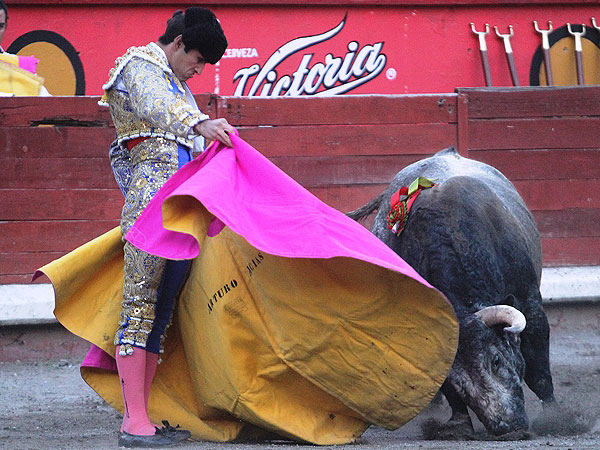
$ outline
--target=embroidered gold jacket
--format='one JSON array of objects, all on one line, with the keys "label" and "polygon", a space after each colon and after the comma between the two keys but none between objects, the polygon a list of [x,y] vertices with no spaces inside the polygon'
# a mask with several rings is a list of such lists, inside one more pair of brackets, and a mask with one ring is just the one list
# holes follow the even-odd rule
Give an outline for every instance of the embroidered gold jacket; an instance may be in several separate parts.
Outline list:
[{"label": "embroidered gold jacket", "polygon": [[124,55],[116,59],[115,65],[109,72],[109,80],[102,86],[105,92],[99,104],[110,107],[119,143],[139,137],[162,137],[193,148],[193,138],[197,136],[193,131],[193,126],[209,117],[192,106],[186,99],[186,88],[173,73],[163,52],[157,44],[151,43],[145,46],[129,48]]}]

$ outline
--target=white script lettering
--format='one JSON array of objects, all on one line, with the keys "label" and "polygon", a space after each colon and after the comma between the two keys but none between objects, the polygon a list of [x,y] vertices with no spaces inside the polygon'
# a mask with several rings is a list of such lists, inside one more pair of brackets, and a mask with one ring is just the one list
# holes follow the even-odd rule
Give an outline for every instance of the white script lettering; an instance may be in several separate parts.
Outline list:
[{"label": "white script lettering", "polygon": [[374,78],[382,72],[387,62],[387,57],[382,51],[384,42],[380,42],[360,48],[358,41],[352,41],[347,44],[347,54],[342,57],[337,57],[330,53],[325,56],[324,62],[317,62],[310,66],[314,54],[310,53],[303,55],[297,69],[291,74],[279,75],[276,69],[278,65],[294,54],[332,38],[340,32],[346,23],[346,16],[336,27],[322,34],[297,38],[288,42],[275,51],[262,66],[255,64],[238,70],[234,76],[234,83],[237,79],[237,84],[234,95],[239,96],[247,95],[264,97],[309,95],[320,96],[337,95],[345,93],[365,83]]},{"label": "white script lettering", "polygon": [[248,58],[259,57],[258,52],[256,48],[227,48],[223,56],[223,59],[228,58]]}]

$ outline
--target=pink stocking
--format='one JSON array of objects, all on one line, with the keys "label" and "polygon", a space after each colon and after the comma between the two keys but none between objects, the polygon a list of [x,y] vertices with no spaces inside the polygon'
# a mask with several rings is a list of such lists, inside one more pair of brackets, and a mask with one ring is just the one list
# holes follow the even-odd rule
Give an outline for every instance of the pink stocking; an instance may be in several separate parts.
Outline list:
[{"label": "pink stocking", "polygon": [[145,388],[147,351],[140,348],[134,348],[133,354],[124,356],[119,355],[119,346],[117,346],[116,355],[116,362],[123,396],[124,404],[123,424],[120,430],[135,435],[155,435],[155,430],[154,426],[149,419],[146,405]]},{"label": "pink stocking", "polygon": [[158,359],[159,355],[155,353],[150,352],[146,352],[145,378],[144,381],[144,394],[145,400],[146,410],[148,410],[149,399],[150,395],[151,386],[155,375],[158,363]]}]

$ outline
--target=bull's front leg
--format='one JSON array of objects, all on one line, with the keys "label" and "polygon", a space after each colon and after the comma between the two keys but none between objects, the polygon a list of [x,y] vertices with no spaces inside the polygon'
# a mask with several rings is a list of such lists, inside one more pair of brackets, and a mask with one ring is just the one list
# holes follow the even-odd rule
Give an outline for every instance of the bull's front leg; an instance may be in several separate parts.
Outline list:
[{"label": "bull's front leg", "polygon": [[529,387],[543,403],[545,408],[555,402],[554,389],[550,367],[549,348],[549,324],[545,313],[541,307],[541,298],[530,301],[528,307],[524,308],[527,324],[521,335],[521,349],[523,357],[525,361],[525,370],[524,379]]},{"label": "bull's front leg", "polygon": [[452,410],[452,414],[450,418],[447,422],[441,422],[435,419],[427,420],[422,426],[423,433],[425,439],[444,440],[468,440],[473,438],[474,432],[473,424],[469,415],[467,407],[453,386],[450,381],[446,380],[441,387],[441,391],[446,398]]},{"label": "bull's front leg", "polygon": [[427,420],[421,424],[424,439],[431,440],[468,440],[473,438],[474,430],[466,405],[462,400],[450,382],[446,380],[440,389],[446,398],[452,410],[452,414],[450,418],[446,423],[433,418]]},{"label": "bull's front leg", "polygon": [[541,306],[541,298],[537,301],[530,301],[528,307],[523,310],[526,317],[527,323],[525,330],[521,334],[521,349],[526,365],[524,380],[530,388],[542,402],[543,410],[541,414],[532,421],[532,429],[539,434],[558,434],[563,435],[576,434],[588,431],[591,427],[591,419],[584,416],[567,405],[561,405],[556,401],[552,377],[550,369],[549,346],[549,326],[547,317]]},{"label": "bull's front leg", "polygon": [[449,425],[467,429],[470,433],[474,431],[473,425],[466,405],[461,398],[452,385],[449,380],[445,380],[441,388],[442,392],[446,398],[452,411],[452,414],[448,422]]}]

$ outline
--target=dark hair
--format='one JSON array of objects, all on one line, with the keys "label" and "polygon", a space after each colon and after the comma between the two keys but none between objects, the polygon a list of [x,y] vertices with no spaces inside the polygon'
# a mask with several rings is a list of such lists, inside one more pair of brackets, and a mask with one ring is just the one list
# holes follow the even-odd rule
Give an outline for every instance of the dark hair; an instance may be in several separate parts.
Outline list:
[{"label": "dark hair", "polygon": [[0,0],[0,9],[3,9],[5,12],[6,19],[8,19],[8,11],[7,6],[4,1],[5,0]]},{"label": "dark hair", "polygon": [[178,35],[182,35],[182,40],[185,46],[186,52],[192,49],[197,49],[208,63],[214,64],[220,60],[224,53],[227,46],[227,41],[221,26],[213,12],[208,9],[201,7],[191,7],[186,9],[185,14],[180,10],[176,11],[173,15],[167,22],[167,26],[164,34],[159,37],[159,43],[166,45],[172,42]]},{"label": "dark hair", "polygon": [[178,35],[182,35],[185,27],[184,20],[184,14],[182,10],[177,10],[169,20],[168,18],[166,30],[163,35],[158,38],[160,43],[166,45],[172,42]]}]

